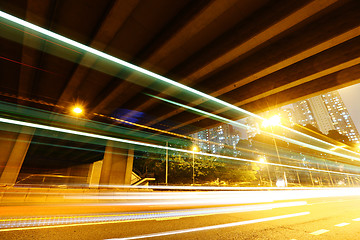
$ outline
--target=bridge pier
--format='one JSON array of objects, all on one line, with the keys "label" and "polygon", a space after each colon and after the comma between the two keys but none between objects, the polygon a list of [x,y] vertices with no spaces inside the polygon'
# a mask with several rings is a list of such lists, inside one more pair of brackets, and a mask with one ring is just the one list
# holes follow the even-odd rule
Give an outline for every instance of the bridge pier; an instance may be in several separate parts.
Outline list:
[{"label": "bridge pier", "polygon": [[25,158],[33,136],[35,129],[26,127],[19,127],[18,131],[10,132],[1,131],[2,138],[0,140],[0,175],[1,173],[0,181],[0,185],[11,185],[15,184],[22,166],[23,162]]},{"label": "bridge pier", "polygon": [[99,174],[98,167],[101,167],[101,171],[99,179],[99,185],[131,185],[131,178],[133,163],[134,149],[127,149],[127,146],[123,144],[117,143],[110,141],[108,141],[105,151],[104,158],[101,165],[99,162],[98,164],[94,163],[93,167],[98,168],[92,170],[94,176],[92,177],[93,183],[96,181],[96,174]]}]

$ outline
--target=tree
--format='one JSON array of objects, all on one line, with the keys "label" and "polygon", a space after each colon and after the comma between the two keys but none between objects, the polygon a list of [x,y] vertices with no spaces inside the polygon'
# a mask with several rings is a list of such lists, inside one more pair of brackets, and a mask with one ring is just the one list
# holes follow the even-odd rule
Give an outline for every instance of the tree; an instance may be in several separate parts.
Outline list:
[{"label": "tree", "polygon": [[327,137],[331,138],[337,141],[344,143],[348,143],[349,142],[349,138],[348,140],[347,136],[341,134],[336,130],[329,130],[328,135],[327,133]]},{"label": "tree", "polygon": [[[208,156],[199,154],[195,154],[194,157],[195,162],[194,167],[195,182],[203,184],[212,182],[217,180],[224,181],[231,183],[242,182],[250,182],[256,180],[256,170],[252,170],[251,165],[249,168],[249,164],[237,161],[224,159],[220,157]],[[169,168],[168,175],[168,184],[192,184],[193,160],[193,154],[176,151],[168,151]],[[165,156],[165,151],[155,150],[153,151],[137,151],[134,162],[134,167],[141,171],[143,173],[154,173],[155,179],[156,179],[154,183],[160,184],[165,182],[165,173],[166,169]],[[190,145],[182,147],[186,149],[190,149]],[[230,151],[226,151],[222,153],[230,154]],[[231,154],[235,154],[233,150]]]}]

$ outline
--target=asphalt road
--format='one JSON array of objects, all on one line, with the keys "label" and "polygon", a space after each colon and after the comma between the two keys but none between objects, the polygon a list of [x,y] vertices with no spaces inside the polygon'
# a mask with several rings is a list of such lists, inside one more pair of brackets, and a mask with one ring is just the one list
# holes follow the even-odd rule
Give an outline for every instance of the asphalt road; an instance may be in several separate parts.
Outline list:
[{"label": "asphalt road", "polygon": [[[53,240],[80,239],[142,239],[204,239],[208,240],[215,239],[309,239],[360,239],[360,197],[338,197],[336,198],[318,198],[314,199],[283,201],[275,204],[291,204],[300,206],[293,206],[273,205],[274,209],[269,209],[267,203],[250,204],[260,208],[240,210],[236,212],[213,211],[220,208],[211,208],[213,212],[195,208],[180,210],[179,216],[162,216],[161,213],[171,213],[171,210],[158,212],[154,211],[153,216],[157,214],[158,218],[152,218],[138,219],[130,218],[116,222],[109,222],[99,221],[95,223],[80,223],[56,226],[39,226],[34,229],[23,227],[16,227],[0,230],[0,239],[18,240],[25,239],[48,239]],[[272,217],[279,217],[282,219],[276,219]],[[131,213],[134,215],[143,213]]]}]

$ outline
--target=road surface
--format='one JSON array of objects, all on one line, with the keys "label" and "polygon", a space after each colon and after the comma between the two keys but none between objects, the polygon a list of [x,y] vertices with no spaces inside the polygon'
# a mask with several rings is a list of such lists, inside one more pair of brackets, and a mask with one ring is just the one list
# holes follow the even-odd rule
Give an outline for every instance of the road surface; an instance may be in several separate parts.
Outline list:
[{"label": "road surface", "polygon": [[[19,216],[3,216],[1,220],[3,227],[0,231],[0,239],[12,240],[35,239],[59,240],[74,239],[187,239],[287,239],[360,239],[360,196],[350,196],[302,199],[300,195],[298,199],[223,206],[191,207],[176,209],[156,208],[152,211],[152,206],[145,206],[143,210],[99,213],[90,216],[98,218],[92,222],[72,222],[73,218],[88,218],[87,213],[68,214],[57,213],[58,224],[48,225],[48,220],[54,220],[54,212],[47,218],[44,214],[39,218],[27,216],[21,218],[21,209],[18,213]],[[31,206],[33,216],[44,206]],[[27,221],[28,226],[18,225],[19,221]],[[31,225],[31,222],[42,221],[41,224]],[[22,209],[29,211],[29,206]],[[4,223],[11,224],[5,228]],[[58,209],[63,212],[63,207]]]}]

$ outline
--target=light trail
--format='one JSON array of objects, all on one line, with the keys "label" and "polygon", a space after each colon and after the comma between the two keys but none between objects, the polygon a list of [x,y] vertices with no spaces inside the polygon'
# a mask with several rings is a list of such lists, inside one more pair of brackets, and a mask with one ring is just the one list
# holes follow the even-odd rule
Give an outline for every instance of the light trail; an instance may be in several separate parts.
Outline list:
[{"label": "light trail", "polygon": [[43,217],[38,217],[22,218],[18,219],[14,218],[4,219],[0,219],[0,231],[9,231],[20,228],[26,228],[44,225],[48,226],[80,224],[83,223],[88,224],[102,222],[107,223],[120,222],[139,221],[158,220],[174,218],[197,217],[220,214],[224,214],[246,212],[270,210],[277,208],[303,206],[307,204],[306,200],[297,202],[275,203],[270,204],[250,205],[244,206],[226,207],[191,209],[166,211],[162,211],[118,214],[89,215],[85,216],[80,215],[76,216],[65,216]]},{"label": "light trail", "polygon": [[196,232],[215,229],[232,227],[250,224],[276,220],[294,217],[302,216],[310,214],[310,212],[300,212],[302,213],[297,213],[270,217],[258,219],[244,221],[231,223],[216,225],[208,226],[204,227],[194,228],[179,230],[164,232],[150,234],[134,236],[132,237],[119,238],[115,238],[107,239],[108,240],[124,240],[139,239],[157,237],[173,235],[181,234],[185,233]]},{"label": "light trail", "polygon": [[[148,185],[138,186],[120,185],[99,185],[99,187],[106,188],[124,188],[147,189],[170,190],[181,190],[202,191],[206,190],[211,191],[235,191],[258,190],[266,190],[264,191],[271,190],[299,190],[299,188],[300,187],[238,187],[208,186],[170,186]],[[339,187],[305,187],[301,187],[300,189],[305,190],[342,190],[345,188]],[[356,188],[346,188],[349,189],[360,189],[355,187]]]},{"label": "light trail", "polygon": [[[3,118],[0,117],[0,122],[29,127],[65,133],[81,136],[106,140],[112,141],[120,143],[125,143],[135,145],[162,149],[166,150],[166,149],[174,151],[188,153],[193,154],[193,151],[189,150],[175,148],[158,145],[130,140],[122,139],[96,134],[67,129],[56,127],[49,126],[33,123],[15,120]],[[305,170],[308,171],[320,172],[333,173],[343,175],[360,176],[360,174],[348,173],[318,169],[310,168],[312,169],[301,167],[275,163],[265,162],[264,164],[288,168]],[[201,155],[233,160],[246,162],[259,163],[255,160],[245,159],[233,157],[222,155],[198,152],[197,151],[196,155]]]},{"label": "light trail", "polygon": [[[97,56],[118,64],[151,77],[182,89],[220,104],[243,113],[261,120],[265,121],[266,119],[256,114],[252,113],[234,105],[202,92],[170,79],[145,69],[120,59],[108,54],[85,45],[70,39],[61,35],[40,27],[36,25],[1,11],[0,12],[0,17],[8,20],[12,22],[33,30],[40,33],[68,44],[72,46],[93,54]],[[309,138],[316,141],[326,144],[333,147],[337,146],[308,135],[284,126],[278,125],[283,128],[289,131],[296,133]],[[346,151],[350,150],[344,149]],[[351,153],[355,152],[350,151]],[[360,161],[360,159],[356,160]]]},{"label": "light trail", "polygon": [[[98,203],[83,202],[89,194],[74,196],[81,201],[81,207],[87,215],[52,216],[11,218],[0,219],[0,232],[26,230],[77,226],[140,221],[176,219],[187,217],[198,217],[219,214],[229,214],[233,213],[270,210],[276,208],[296,207],[307,205],[306,199],[330,198],[339,197],[360,196],[360,188],[326,189],[318,188],[321,190],[289,190],[267,191],[241,191],[219,192],[154,192],[115,192],[93,193],[96,195],[108,197],[110,201]],[[168,202],[172,207],[181,208],[177,210],[164,210],[141,212],[137,212],[100,214],[96,213],[90,215],[88,211],[103,211],[103,207],[111,207],[112,211],[116,211],[115,206],[132,205],[139,205],[147,207],[158,205],[168,208]],[[46,206],[53,206],[54,210],[69,206],[76,207],[78,204],[70,204],[63,203]],[[113,199],[123,199],[127,202],[114,202]],[[121,197],[108,196],[109,194],[114,194]],[[72,194],[65,191],[66,195],[72,195]],[[144,199],[153,200],[144,202]],[[191,200],[192,197],[199,200]],[[229,206],[229,205],[237,204],[237,206]],[[173,202],[167,201],[172,198]],[[263,201],[265,204],[258,204]],[[213,207],[217,204],[220,207]],[[120,211],[125,208],[119,208]]]},{"label": "light trail", "polygon": [[[156,96],[150,94],[146,94],[152,97],[180,107],[185,108],[200,114],[209,116],[216,119],[230,124],[233,125],[257,131],[258,129],[240,123],[220,116],[211,113],[192,107],[179,103],[169,100]],[[339,153],[323,148],[318,147],[296,140],[292,139],[279,135],[265,131],[264,131],[260,129],[261,132],[272,136],[285,141],[288,141],[297,145],[301,146],[305,146],[308,148],[326,153],[346,158],[351,160],[355,160],[360,161],[360,158],[351,157],[343,154]],[[359,155],[359,153],[356,153],[352,151],[348,151],[350,152]],[[324,141],[322,142],[328,144],[333,145]],[[290,131],[290,128],[286,129]]]},{"label": "light trail", "polygon": [[52,41],[47,40],[49,39],[42,38],[39,36],[23,30],[9,25],[1,22],[0,23],[8,27],[15,29],[24,33],[40,39],[53,44],[61,47],[71,51],[75,52],[79,54],[81,54],[81,53],[75,50],[64,46],[60,44],[56,43]]},{"label": "light trail", "polygon": [[[323,189],[319,188],[315,190],[309,188],[308,190],[303,190],[300,188],[291,190],[263,191],[259,190],[249,191],[237,191],[195,192],[184,192],[178,193],[174,192],[166,193],[158,193],[148,192],[128,194],[126,193],[106,193],[99,195],[69,195],[66,199],[75,199],[80,200],[84,199],[121,200],[126,200],[126,202],[108,202],[105,204],[118,205],[132,205],[136,206],[157,205],[184,205],[188,206],[201,205],[212,205],[243,204],[280,201],[302,199],[322,198],[333,197],[360,196],[360,188],[338,188],[334,189],[328,188]],[[145,200],[152,200],[150,201],[143,201]]]},{"label": "light trail", "polygon": [[217,102],[229,107],[234,108],[243,113],[265,120],[265,119],[257,115],[216,98],[197,90],[155,73],[120,59],[90,47],[70,39],[61,35],[40,27],[36,25],[6,13],[0,10],[0,17],[1,17],[15,23],[28,28],[45,35],[58,40],[65,43],[108,60],[126,67],[149,76],[170,84],[178,87],[195,94],[206,98],[213,101]]},{"label": "light trail", "polygon": [[2,56],[0,56],[0,59],[4,59],[4,60],[12,62],[18,64],[31,68],[39,70],[45,72],[52,74],[58,74],[44,69],[40,68],[27,64],[26,64],[22,62],[16,61],[12,59],[7,58]]}]

